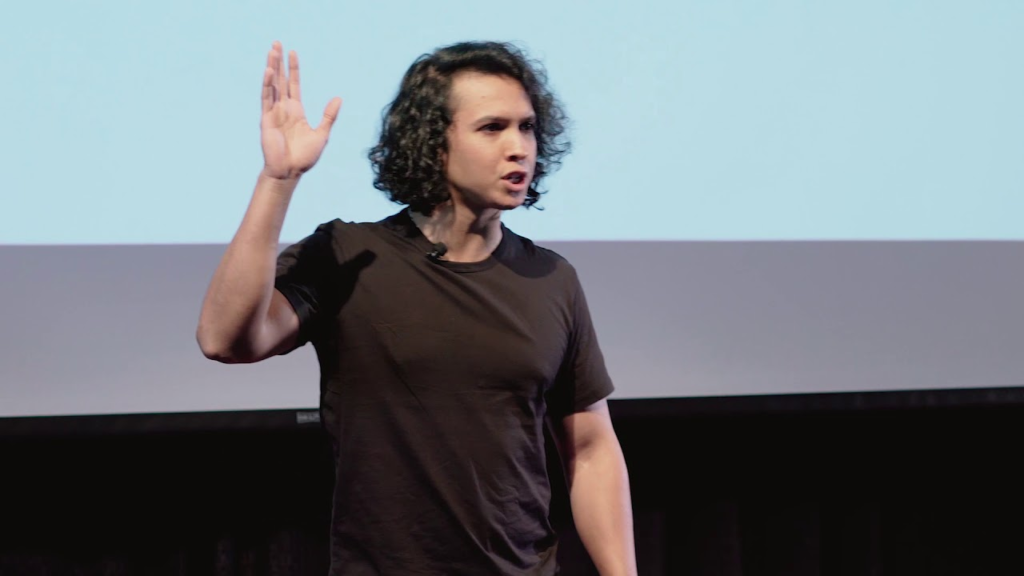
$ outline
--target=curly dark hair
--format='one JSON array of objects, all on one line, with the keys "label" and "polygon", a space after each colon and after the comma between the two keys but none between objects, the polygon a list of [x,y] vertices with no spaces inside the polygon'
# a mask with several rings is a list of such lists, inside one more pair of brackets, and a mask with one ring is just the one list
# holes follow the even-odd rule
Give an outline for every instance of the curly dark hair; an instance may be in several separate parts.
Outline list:
[{"label": "curly dark hair", "polygon": [[392,201],[410,206],[415,211],[429,215],[436,206],[448,200],[450,195],[445,176],[444,155],[447,151],[446,132],[452,120],[449,96],[453,76],[460,71],[472,71],[509,77],[518,81],[529,97],[536,116],[535,130],[537,154],[534,176],[524,206],[533,206],[545,191],[538,188],[541,180],[560,166],[561,160],[571,149],[566,133],[568,120],[560,103],[548,87],[546,72],[538,62],[528,59],[520,49],[511,44],[494,42],[463,42],[440,48],[417,59],[406,72],[396,98],[385,108],[379,142],[368,153],[375,176],[374,187],[386,193]]}]

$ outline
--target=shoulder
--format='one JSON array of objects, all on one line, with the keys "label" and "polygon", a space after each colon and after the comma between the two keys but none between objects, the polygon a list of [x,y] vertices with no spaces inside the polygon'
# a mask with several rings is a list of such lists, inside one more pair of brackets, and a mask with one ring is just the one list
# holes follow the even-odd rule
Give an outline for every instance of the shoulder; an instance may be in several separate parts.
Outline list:
[{"label": "shoulder", "polygon": [[503,231],[509,235],[512,244],[520,257],[544,261],[571,268],[572,266],[566,257],[548,247],[537,244],[531,239],[516,233],[504,226]]},{"label": "shoulder", "polygon": [[369,236],[379,234],[384,229],[387,219],[381,221],[375,222],[348,221],[337,218],[318,225],[313,233],[314,236],[318,235],[325,238],[336,239],[347,237]]},{"label": "shoulder", "polygon": [[359,248],[364,248],[390,236],[400,235],[402,226],[400,219],[393,215],[378,221],[349,221],[338,218],[318,224],[313,232],[295,244],[296,247],[305,244],[314,244],[324,247],[330,247],[340,254],[344,252]]},{"label": "shoulder", "polygon": [[519,272],[532,277],[543,277],[560,284],[564,284],[570,291],[575,291],[580,283],[576,269],[568,259],[551,248],[539,245],[530,239],[505,228],[505,232],[508,236],[508,248],[502,258],[509,267]]}]

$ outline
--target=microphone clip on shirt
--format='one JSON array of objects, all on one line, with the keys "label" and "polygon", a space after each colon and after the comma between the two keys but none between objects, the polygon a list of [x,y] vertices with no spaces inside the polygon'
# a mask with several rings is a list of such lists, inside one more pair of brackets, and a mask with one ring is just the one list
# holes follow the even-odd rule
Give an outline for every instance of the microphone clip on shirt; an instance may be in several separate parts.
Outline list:
[{"label": "microphone clip on shirt", "polygon": [[448,249],[446,245],[442,242],[438,242],[433,244],[431,251],[427,253],[427,256],[433,260],[440,260],[447,253]]}]

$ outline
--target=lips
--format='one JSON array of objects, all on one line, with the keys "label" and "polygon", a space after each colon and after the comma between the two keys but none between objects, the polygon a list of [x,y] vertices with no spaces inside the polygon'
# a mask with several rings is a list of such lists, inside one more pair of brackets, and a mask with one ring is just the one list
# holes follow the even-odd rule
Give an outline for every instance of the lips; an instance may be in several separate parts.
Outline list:
[{"label": "lips", "polygon": [[503,180],[509,181],[514,184],[520,184],[526,181],[527,176],[527,172],[523,171],[513,171],[503,176]]}]

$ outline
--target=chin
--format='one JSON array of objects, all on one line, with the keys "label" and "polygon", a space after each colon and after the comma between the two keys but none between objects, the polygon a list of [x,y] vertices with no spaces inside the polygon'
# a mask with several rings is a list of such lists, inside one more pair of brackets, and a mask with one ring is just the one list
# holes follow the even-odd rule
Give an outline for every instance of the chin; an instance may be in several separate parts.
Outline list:
[{"label": "chin", "polygon": [[514,192],[508,191],[505,194],[504,200],[514,207],[518,207],[524,204],[528,196],[528,188],[521,191]]},{"label": "chin", "polygon": [[524,204],[526,196],[524,192],[524,194],[520,196],[516,196],[507,198],[504,202],[499,203],[496,207],[502,210],[512,210],[520,207]]}]

